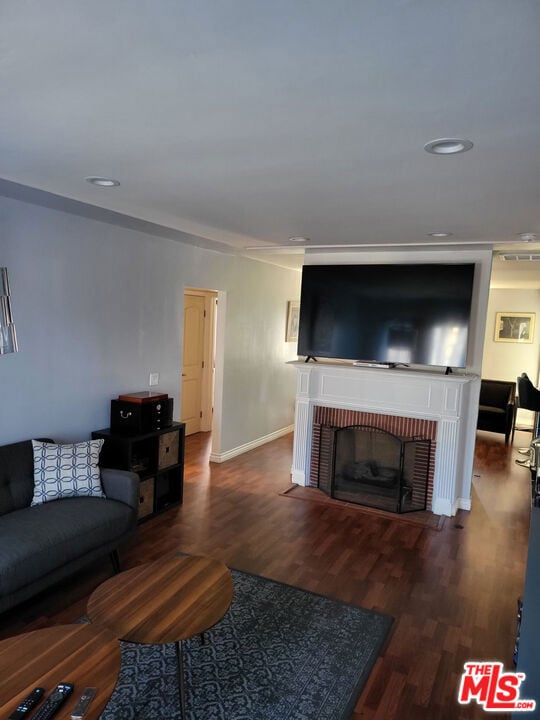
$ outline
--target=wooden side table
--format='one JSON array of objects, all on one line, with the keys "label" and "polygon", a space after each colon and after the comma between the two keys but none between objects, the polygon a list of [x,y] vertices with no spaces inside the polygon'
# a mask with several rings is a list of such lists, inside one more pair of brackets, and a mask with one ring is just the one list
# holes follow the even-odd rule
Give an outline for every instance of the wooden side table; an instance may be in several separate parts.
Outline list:
[{"label": "wooden side table", "polygon": [[162,559],[155,562],[139,566],[113,576],[94,591],[88,601],[87,612],[92,622],[105,626],[120,639],[135,643],[156,644],[175,643],[179,678],[179,695],[182,717],[186,718],[182,641],[207,630],[219,622],[228,610],[233,596],[233,583],[231,573],[222,562],[205,557],[183,556]]},{"label": "wooden side table", "polygon": [[101,714],[115,686],[120,669],[121,655],[118,639],[109,631],[101,627],[85,624],[74,624],[44,628],[0,641],[0,718],[7,718],[24,698],[36,687],[42,687],[46,690],[45,699],[60,682],[70,682],[74,684],[74,692],[55,716],[55,720],[67,720],[83,690],[87,687],[97,687],[97,693],[90,705],[85,720],[96,720]]}]

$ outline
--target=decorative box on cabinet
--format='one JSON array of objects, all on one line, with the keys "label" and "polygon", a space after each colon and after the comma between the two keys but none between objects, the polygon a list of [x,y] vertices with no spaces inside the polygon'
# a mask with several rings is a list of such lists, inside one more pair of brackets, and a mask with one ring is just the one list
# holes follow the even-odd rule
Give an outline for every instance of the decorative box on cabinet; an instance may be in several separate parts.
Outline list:
[{"label": "decorative box on cabinet", "polygon": [[159,438],[158,461],[158,470],[162,470],[176,464],[179,451],[179,433],[176,431],[172,431],[161,434]]},{"label": "decorative box on cabinet", "polygon": [[183,478],[185,431],[185,423],[173,423],[170,427],[142,434],[132,435],[113,433],[109,427],[92,433],[92,439],[105,439],[100,457],[100,466],[132,471],[138,474],[140,479],[140,493],[139,520],[149,517],[170,507],[182,503],[183,497]]},{"label": "decorative box on cabinet", "polygon": [[138,516],[140,520],[154,513],[154,487],[155,483],[154,476],[140,481],[139,510]]}]

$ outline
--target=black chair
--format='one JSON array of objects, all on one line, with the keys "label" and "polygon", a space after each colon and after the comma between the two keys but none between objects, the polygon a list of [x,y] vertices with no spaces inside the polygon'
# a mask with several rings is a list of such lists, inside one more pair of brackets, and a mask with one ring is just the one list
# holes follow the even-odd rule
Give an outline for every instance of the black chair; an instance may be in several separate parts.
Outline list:
[{"label": "black chair", "polygon": [[516,383],[512,381],[502,381],[482,379],[481,383],[477,424],[479,430],[501,433],[505,435],[505,443],[509,442],[510,436],[513,440],[513,432],[515,417],[515,403]]},{"label": "black chair", "polygon": [[533,432],[534,439],[540,435],[540,391],[533,384],[526,373],[522,373],[517,379],[518,407],[535,412]]}]

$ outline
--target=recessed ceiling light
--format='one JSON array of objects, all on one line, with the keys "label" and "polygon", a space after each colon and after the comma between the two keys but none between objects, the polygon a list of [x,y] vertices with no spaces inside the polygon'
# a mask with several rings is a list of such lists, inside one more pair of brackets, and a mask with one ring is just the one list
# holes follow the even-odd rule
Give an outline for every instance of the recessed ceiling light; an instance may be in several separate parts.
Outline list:
[{"label": "recessed ceiling light", "polygon": [[453,138],[441,138],[428,142],[423,148],[428,152],[434,154],[440,154],[444,155],[449,154],[455,154],[467,151],[473,147],[473,143],[468,140]]},{"label": "recessed ceiling light", "polygon": [[305,237],[301,236],[294,236],[289,238],[289,242],[300,243],[304,243],[309,241],[309,239]]},{"label": "recessed ceiling light", "polygon": [[431,237],[438,238],[442,238],[449,237],[453,235],[453,233],[445,232],[434,232],[427,234]]},{"label": "recessed ceiling light", "polygon": [[117,180],[104,177],[94,176],[85,177],[86,181],[94,185],[101,187],[115,187],[120,185],[120,182]]},{"label": "recessed ceiling light", "polygon": [[521,239],[525,242],[534,242],[536,239],[536,234],[531,232],[523,232],[525,233],[520,233],[518,234]]}]

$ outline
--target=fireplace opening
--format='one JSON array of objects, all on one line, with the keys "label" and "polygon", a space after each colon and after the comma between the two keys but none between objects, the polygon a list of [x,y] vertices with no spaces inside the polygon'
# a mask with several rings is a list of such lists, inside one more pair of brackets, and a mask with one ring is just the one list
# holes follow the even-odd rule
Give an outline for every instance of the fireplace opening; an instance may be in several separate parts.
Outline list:
[{"label": "fireplace opening", "polygon": [[320,442],[318,487],[332,498],[398,513],[426,510],[430,451],[430,440],[418,437],[400,437],[383,429],[367,425],[354,425],[341,428],[322,424]]}]

